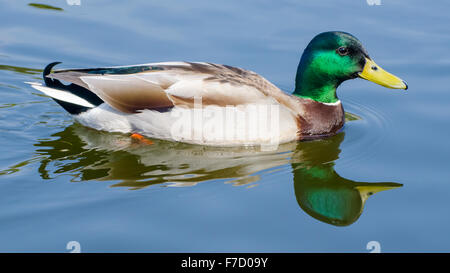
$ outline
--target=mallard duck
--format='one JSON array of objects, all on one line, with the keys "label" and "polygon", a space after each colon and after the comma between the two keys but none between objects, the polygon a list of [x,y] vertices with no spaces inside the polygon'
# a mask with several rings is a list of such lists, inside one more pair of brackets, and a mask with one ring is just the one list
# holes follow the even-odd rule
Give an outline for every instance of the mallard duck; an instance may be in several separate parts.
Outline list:
[{"label": "mallard duck", "polygon": [[[287,94],[261,76],[251,71],[231,66],[200,62],[167,62],[115,67],[84,69],[70,69],[50,71],[58,62],[49,64],[44,70],[44,79],[46,86],[34,82],[31,86],[51,97],[82,124],[100,130],[143,135],[147,137],[172,140],[205,145],[252,145],[268,143],[281,143],[335,135],[344,125],[344,111],[341,103],[336,94],[336,90],[343,81],[359,77],[393,89],[407,89],[407,84],[399,78],[385,71],[371,59],[359,40],[348,32],[323,32],[313,38],[304,51],[298,66],[293,94]],[[65,86],[61,81],[71,82]]]}]

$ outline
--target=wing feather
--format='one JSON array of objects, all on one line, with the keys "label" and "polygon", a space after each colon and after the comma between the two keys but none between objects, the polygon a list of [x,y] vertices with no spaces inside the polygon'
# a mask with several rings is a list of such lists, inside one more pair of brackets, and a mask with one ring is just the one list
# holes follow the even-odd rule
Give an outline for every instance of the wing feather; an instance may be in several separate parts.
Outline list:
[{"label": "wing feather", "polygon": [[89,86],[89,89],[113,107],[120,111],[128,113],[133,113],[143,109],[153,109],[164,108],[173,106],[173,104],[168,97],[161,85],[141,79],[132,75],[119,76],[113,75],[115,76],[99,76],[81,77],[81,80]]},{"label": "wing feather", "polygon": [[85,87],[94,93],[117,110],[127,113],[132,113],[144,109],[154,109],[171,107],[181,105],[192,107],[195,98],[201,98],[203,107],[212,104],[222,106],[255,103],[270,96],[279,95],[283,92],[268,81],[254,72],[230,66],[206,63],[170,62],[172,63],[157,63],[124,67],[119,67],[88,69],[62,70],[56,71],[46,77],[67,81]]}]

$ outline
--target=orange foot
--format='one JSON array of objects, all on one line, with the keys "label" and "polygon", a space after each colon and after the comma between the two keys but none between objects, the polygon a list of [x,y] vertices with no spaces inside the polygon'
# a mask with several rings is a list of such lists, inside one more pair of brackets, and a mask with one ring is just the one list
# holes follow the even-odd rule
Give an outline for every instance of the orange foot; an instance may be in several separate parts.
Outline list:
[{"label": "orange foot", "polygon": [[137,133],[133,133],[131,136],[132,140],[142,144],[146,144],[149,145],[154,144],[151,140],[147,139],[143,136]]}]

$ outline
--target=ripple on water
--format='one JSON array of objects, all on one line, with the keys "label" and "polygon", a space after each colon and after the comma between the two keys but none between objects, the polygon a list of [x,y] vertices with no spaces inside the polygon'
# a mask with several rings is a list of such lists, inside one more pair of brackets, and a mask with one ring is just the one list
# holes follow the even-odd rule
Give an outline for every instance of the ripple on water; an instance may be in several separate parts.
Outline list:
[{"label": "ripple on water", "polygon": [[355,120],[346,122],[344,129],[346,136],[342,147],[345,149],[345,155],[340,160],[340,165],[346,167],[351,166],[353,162],[366,159],[372,157],[376,153],[378,145],[382,142],[386,135],[386,132],[389,132],[393,125],[392,120],[377,108],[368,102],[360,103],[358,101],[351,99],[347,99],[344,103],[344,108],[346,112],[355,115],[360,118]]}]

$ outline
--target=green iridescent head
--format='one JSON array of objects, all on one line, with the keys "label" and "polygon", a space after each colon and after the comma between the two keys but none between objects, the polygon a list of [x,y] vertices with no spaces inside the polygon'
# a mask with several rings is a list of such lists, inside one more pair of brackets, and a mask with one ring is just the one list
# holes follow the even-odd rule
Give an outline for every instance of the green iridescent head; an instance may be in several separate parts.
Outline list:
[{"label": "green iridescent head", "polygon": [[294,95],[322,102],[331,103],[338,101],[336,94],[336,89],[343,81],[360,77],[374,82],[389,88],[402,89],[407,89],[406,83],[402,80],[384,70],[373,62],[359,40],[349,33],[333,31],[335,32],[325,32],[318,35],[309,43],[302,56],[298,68],[296,78],[296,87]]}]

